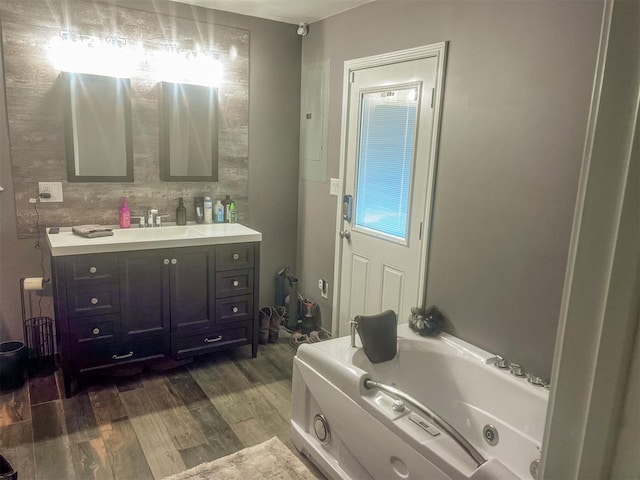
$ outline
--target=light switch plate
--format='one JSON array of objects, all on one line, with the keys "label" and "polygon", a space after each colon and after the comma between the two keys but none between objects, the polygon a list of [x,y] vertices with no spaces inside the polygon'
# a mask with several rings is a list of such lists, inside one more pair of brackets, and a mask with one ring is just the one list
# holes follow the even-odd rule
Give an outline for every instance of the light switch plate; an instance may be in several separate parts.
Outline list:
[{"label": "light switch plate", "polygon": [[339,196],[340,184],[340,180],[336,178],[331,178],[330,181],[330,195],[333,196]]}]

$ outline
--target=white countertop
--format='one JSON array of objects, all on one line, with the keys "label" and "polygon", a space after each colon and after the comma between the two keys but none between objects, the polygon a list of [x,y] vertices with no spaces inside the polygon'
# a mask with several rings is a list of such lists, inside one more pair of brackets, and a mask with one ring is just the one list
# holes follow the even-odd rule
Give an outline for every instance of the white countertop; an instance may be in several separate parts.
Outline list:
[{"label": "white countertop", "polygon": [[50,228],[47,229],[47,238],[52,257],[59,256],[126,251],[181,247],[210,245],[262,241],[262,234],[241,224],[194,224],[183,226],[170,225],[161,227],[145,228],[113,229],[114,235],[105,237],[93,238],[86,238],[73,234],[70,227],[62,227],[58,234],[50,234]]}]

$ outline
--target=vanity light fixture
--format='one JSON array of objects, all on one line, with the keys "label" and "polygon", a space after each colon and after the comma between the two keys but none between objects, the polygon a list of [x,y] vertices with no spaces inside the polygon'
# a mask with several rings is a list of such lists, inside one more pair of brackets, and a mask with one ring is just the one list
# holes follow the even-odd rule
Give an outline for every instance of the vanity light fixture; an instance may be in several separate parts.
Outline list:
[{"label": "vanity light fixture", "polygon": [[84,73],[124,78],[129,78],[137,68],[143,55],[141,47],[128,44],[125,39],[116,35],[104,36],[105,37],[78,34],[68,30],[62,30],[58,37],[50,41],[48,46],[50,59],[57,70],[78,73]]},{"label": "vanity light fixture", "polygon": [[223,79],[223,66],[219,58],[219,53],[212,49],[205,50],[198,47],[194,49],[184,49],[175,44],[167,44],[164,50],[157,50],[150,57],[158,80],[171,83],[183,83],[215,87],[219,87]]}]

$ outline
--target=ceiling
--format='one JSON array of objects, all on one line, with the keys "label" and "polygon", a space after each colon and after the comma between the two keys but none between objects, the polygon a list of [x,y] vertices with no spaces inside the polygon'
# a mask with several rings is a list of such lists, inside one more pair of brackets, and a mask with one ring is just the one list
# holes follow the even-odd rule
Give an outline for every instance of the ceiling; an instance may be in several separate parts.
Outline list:
[{"label": "ceiling", "polygon": [[305,23],[312,23],[375,0],[175,0],[180,2],[225,11],[294,24]]}]

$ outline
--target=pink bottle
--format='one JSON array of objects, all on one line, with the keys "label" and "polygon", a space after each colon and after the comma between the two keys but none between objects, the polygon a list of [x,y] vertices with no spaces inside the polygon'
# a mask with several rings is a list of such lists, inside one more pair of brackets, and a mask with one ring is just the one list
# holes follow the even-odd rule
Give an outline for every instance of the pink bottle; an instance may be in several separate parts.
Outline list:
[{"label": "pink bottle", "polygon": [[130,210],[128,206],[127,199],[126,197],[123,197],[122,204],[119,214],[119,222],[120,228],[130,228]]}]

